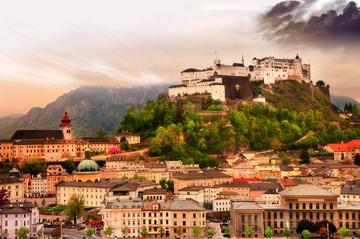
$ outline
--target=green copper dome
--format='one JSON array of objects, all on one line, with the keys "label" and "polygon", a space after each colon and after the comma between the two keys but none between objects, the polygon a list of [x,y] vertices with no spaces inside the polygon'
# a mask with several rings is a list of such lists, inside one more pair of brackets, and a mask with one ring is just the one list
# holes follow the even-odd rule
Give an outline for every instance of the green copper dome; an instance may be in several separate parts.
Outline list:
[{"label": "green copper dome", "polygon": [[77,168],[77,171],[80,172],[91,172],[100,171],[100,167],[98,165],[95,161],[91,159],[91,149],[87,148],[85,151],[85,159],[82,161],[80,163]]},{"label": "green copper dome", "polygon": [[79,172],[87,172],[100,171],[100,168],[97,163],[93,160],[89,159],[85,159],[78,165],[77,170]]}]

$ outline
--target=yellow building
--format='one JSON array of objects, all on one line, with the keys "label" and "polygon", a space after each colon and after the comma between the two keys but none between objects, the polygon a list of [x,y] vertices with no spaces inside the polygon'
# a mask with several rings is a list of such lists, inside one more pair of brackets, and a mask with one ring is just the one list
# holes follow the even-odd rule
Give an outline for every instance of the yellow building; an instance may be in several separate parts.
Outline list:
[{"label": "yellow building", "polygon": [[4,189],[7,190],[9,202],[20,202],[24,201],[24,183],[21,179],[13,177],[0,177],[0,189]]}]

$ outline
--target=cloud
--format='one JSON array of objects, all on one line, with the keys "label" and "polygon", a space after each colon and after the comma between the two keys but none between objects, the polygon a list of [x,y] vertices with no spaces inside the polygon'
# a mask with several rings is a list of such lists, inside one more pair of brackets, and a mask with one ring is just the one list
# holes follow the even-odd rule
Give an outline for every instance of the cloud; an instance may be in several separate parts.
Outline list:
[{"label": "cloud", "polygon": [[347,3],[344,1],[333,1],[324,5],[318,0],[306,0],[302,2],[298,1],[284,1],[277,4],[260,17],[260,22],[261,29],[267,39],[282,44],[294,44],[306,46],[311,45],[324,47],[335,46],[349,48],[357,44],[360,39],[360,10],[356,3],[352,1]]}]

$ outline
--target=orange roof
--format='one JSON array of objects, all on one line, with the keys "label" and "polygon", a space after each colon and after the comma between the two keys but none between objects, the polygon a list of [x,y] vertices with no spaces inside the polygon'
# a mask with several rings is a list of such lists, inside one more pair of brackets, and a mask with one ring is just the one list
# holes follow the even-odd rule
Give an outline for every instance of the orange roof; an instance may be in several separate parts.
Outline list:
[{"label": "orange roof", "polygon": [[281,181],[280,179],[280,183],[283,187],[292,186],[296,186],[297,184],[291,179],[282,179]]},{"label": "orange roof", "polygon": [[328,144],[327,146],[331,148],[334,152],[339,152],[350,151],[350,150],[347,144]]},{"label": "orange roof", "polygon": [[341,152],[350,151],[354,149],[360,149],[360,140],[352,140],[347,143],[339,144],[328,144],[327,146],[331,148],[334,152]]}]

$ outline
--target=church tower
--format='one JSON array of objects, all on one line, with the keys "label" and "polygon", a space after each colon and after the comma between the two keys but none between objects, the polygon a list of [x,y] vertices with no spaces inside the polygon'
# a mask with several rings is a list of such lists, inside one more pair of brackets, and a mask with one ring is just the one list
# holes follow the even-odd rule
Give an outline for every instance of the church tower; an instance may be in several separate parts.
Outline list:
[{"label": "church tower", "polygon": [[65,109],[65,113],[62,119],[61,118],[60,130],[62,130],[64,137],[64,139],[72,139],[72,130],[73,132],[71,121],[72,120],[68,117],[67,112]]}]

